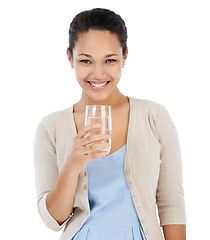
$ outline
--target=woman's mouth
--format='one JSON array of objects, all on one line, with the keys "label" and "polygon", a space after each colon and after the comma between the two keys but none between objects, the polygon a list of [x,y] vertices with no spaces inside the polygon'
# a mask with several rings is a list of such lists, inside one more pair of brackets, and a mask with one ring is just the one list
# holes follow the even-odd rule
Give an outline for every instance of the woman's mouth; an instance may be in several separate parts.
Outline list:
[{"label": "woman's mouth", "polygon": [[106,88],[106,87],[110,81],[105,82],[101,83],[97,83],[91,82],[88,81],[88,82],[92,89],[93,88],[95,90],[101,90],[105,88]]}]

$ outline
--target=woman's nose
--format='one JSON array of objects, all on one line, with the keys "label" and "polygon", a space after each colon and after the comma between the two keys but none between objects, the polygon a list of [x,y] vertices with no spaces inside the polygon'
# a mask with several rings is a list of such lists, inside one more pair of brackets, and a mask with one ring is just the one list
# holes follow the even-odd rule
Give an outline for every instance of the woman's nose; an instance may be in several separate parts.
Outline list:
[{"label": "woman's nose", "polygon": [[95,65],[97,66],[94,66],[92,74],[92,77],[97,80],[101,80],[105,78],[105,71],[104,67],[100,65]]}]

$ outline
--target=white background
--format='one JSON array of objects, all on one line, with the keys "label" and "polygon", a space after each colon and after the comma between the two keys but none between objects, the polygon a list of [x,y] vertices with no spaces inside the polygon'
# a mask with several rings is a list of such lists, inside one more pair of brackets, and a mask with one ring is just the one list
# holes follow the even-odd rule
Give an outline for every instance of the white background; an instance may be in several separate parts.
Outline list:
[{"label": "white background", "polygon": [[0,1],[0,110],[1,114],[0,135],[1,158],[0,189],[1,193],[0,202],[1,239],[58,239],[61,233],[53,232],[46,227],[39,216],[36,207],[36,200],[34,180],[33,153],[33,145],[35,129],[41,118],[52,112],[66,108],[80,99],[81,90],[75,79],[74,72],[71,68],[66,55],[66,50],[68,46],[68,31],[71,20],[78,12],[95,7],[103,7],[111,9],[122,16],[126,23],[128,30],[128,39],[129,55],[119,86],[120,91],[124,94],[132,97],[151,100],[165,105],[175,124],[179,135],[182,152],[184,184],[187,215],[187,239],[191,240],[204,239],[210,239],[209,232],[210,199],[209,195],[210,171],[209,163],[210,159],[209,149],[210,141],[209,87],[210,73],[210,12],[209,1],[200,0],[152,1],[112,1],[106,0],[103,4],[98,1],[56,1],[52,0],[18,1]]}]

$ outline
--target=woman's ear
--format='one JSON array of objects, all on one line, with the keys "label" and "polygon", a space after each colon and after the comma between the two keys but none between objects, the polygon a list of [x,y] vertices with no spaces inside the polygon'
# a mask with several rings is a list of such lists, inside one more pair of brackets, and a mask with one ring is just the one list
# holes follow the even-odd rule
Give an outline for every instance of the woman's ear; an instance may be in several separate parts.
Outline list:
[{"label": "woman's ear", "polygon": [[125,63],[127,58],[128,52],[128,47],[124,56],[123,55],[123,60],[122,67],[124,68],[125,67]]},{"label": "woman's ear", "polygon": [[73,59],[73,58],[68,48],[67,51],[67,56],[69,61],[72,68],[74,68]]}]

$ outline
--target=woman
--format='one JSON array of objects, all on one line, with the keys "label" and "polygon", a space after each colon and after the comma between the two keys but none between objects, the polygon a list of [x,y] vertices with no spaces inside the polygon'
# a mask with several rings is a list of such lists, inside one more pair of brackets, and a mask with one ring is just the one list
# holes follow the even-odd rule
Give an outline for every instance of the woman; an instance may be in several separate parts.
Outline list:
[{"label": "woman", "polygon": [[[124,22],[120,16],[109,10],[99,8],[79,13],[72,21],[69,31],[69,46],[67,54],[71,66],[75,71],[77,81],[82,88],[82,94],[80,100],[69,108],[52,114],[42,119],[37,129],[35,138],[34,151],[35,175],[36,173],[37,204],[40,215],[47,226],[53,230],[58,231],[65,227],[60,239],[89,240],[117,239],[154,240],[186,240],[186,222],[184,196],[182,184],[182,174],[179,142],[175,127],[165,107],[155,102],[137,99],[123,95],[119,90],[117,86],[128,55],[127,42],[127,30]],[[110,105],[112,109],[112,141],[110,153],[106,152],[97,153],[95,151],[109,147],[109,143],[99,143],[110,136],[105,135],[93,135],[85,138],[86,134],[101,126],[84,126],[85,112],[85,105]],[[156,215],[156,205],[159,209]],[[160,228],[163,227],[163,235]]]}]

